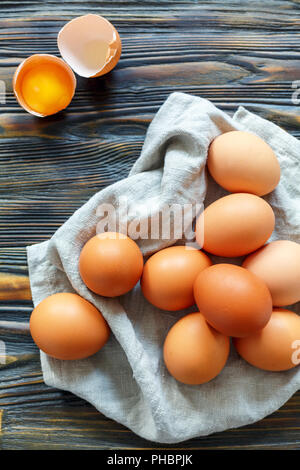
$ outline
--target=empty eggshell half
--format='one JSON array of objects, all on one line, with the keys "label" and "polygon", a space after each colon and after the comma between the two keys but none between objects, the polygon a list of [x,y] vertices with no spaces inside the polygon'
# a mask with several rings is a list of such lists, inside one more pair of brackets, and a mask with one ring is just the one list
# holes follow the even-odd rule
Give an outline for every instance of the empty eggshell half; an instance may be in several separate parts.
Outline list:
[{"label": "empty eggshell half", "polygon": [[88,78],[93,77],[97,77],[106,74],[114,68],[120,58],[122,46],[118,32],[110,22],[101,16],[94,14],[89,14],[74,19],[67,23],[60,31],[58,35],[58,46],[60,53],[63,58],[72,68],[78,75]]}]

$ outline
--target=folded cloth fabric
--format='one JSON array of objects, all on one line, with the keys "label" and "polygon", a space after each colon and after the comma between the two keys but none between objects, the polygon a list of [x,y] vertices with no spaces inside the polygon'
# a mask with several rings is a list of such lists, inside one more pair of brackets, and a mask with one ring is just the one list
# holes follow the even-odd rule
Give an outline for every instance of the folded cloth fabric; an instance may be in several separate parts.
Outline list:
[{"label": "folded cloth fabric", "polygon": [[[298,178],[299,172],[300,142],[277,126],[241,108],[232,118],[204,99],[180,93],[173,93],[160,108],[149,127],[141,155],[134,165],[128,177],[98,192],[66,221],[48,241],[28,247],[28,264],[33,301],[36,305],[47,296],[59,292],[76,292],[91,302],[103,313],[112,331],[111,338],[104,348],[92,357],[83,360],[67,361],[56,360],[41,352],[41,362],[45,383],[51,386],[71,392],[93,404],[103,414],[123,424],[140,436],[149,440],[164,443],[174,443],[254,422],[273,412],[286,402],[300,387],[300,366],[286,372],[269,372],[256,369],[242,360],[232,348],[228,363],[219,376],[207,384],[191,386],[180,383],[170,376],[163,363],[162,348],[168,328],[187,312],[172,312],[160,311],[145,300],[138,284],[132,291],[118,299],[109,299],[95,295],[83,284],[78,271],[79,254],[86,241],[95,234],[99,216],[98,208],[103,204],[111,204],[120,211],[120,198],[125,197],[128,204],[127,223],[136,218],[137,208],[139,220],[143,223],[154,212],[159,212],[165,204],[193,204],[210,203],[226,192],[204,174],[208,147],[213,138],[221,133],[235,129],[253,132],[263,138],[274,150],[280,162],[282,173],[280,184],[266,199],[273,207],[276,217],[276,228],[271,239],[289,239],[300,242],[299,198],[300,194]],[[170,240],[145,239],[137,241],[143,253],[147,255],[178,241],[174,238]],[[195,306],[187,311],[197,311]]]}]

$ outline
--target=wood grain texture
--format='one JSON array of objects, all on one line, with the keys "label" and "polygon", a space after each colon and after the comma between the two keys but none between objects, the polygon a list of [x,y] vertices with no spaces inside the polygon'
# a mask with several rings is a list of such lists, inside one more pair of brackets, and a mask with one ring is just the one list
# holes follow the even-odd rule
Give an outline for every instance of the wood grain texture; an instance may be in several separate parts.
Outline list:
[{"label": "wood grain texture", "polygon": [[28,276],[25,276],[7,273],[0,273],[0,300],[31,300],[31,294],[29,280]]},{"label": "wood grain texture", "polygon": [[[203,1],[140,0],[92,1],[24,1],[20,2],[6,1],[0,3],[0,78],[6,86],[6,102],[0,93],[0,340],[5,342],[6,360],[3,364],[3,350],[0,350],[0,449],[140,449],[144,448],[201,449],[300,449],[300,392],[291,398],[285,406],[272,415],[250,426],[188,441],[177,446],[161,446],[141,439],[122,426],[105,417],[88,404],[73,395],[46,386],[43,382],[38,351],[28,332],[28,322],[32,307],[29,289],[25,247],[49,238],[62,223],[95,192],[125,176],[140,153],[148,124],[159,107],[170,93],[178,90],[207,98],[231,114],[241,105],[278,124],[300,138],[299,106],[292,104],[292,82],[300,79],[300,1],[269,0]],[[123,53],[117,68],[107,76],[92,80],[79,79],[76,94],[67,111],[44,119],[38,119],[24,112],[18,105],[12,93],[11,78],[16,67],[26,56],[39,52],[58,54],[56,39],[58,30],[67,20],[89,12],[101,14],[113,22],[120,34],[123,44]]]}]

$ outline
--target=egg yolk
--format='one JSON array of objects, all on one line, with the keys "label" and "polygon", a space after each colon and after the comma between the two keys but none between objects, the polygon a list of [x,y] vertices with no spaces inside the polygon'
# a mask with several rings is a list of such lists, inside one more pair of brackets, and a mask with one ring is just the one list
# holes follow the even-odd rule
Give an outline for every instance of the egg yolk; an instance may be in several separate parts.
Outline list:
[{"label": "egg yolk", "polygon": [[24,75],[21,87],[21,91],[26,104],[34,111],[44,115],[48,115],[53,114],[67,107],[72,98],[72,86],[66,71],[55,64],[44,64],[33,68]]}]

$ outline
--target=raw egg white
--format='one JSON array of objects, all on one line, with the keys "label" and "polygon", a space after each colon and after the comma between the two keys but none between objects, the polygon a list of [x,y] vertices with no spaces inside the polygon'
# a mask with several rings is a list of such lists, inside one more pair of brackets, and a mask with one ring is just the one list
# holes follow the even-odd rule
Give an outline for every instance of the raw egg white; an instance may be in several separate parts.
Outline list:
[{"label": "raw egg white", "polygon": [[177,380],[185,384],[196,385],[208,382],[214,378],[221,372],[225,365],[229,354],[230,346],[229,338],[216,331],[207,324],[203,315],[200,312],[187,315],[178,321],[170,330],[166,338],[164,345],[164,358],[165,364],[170,374]]}]

